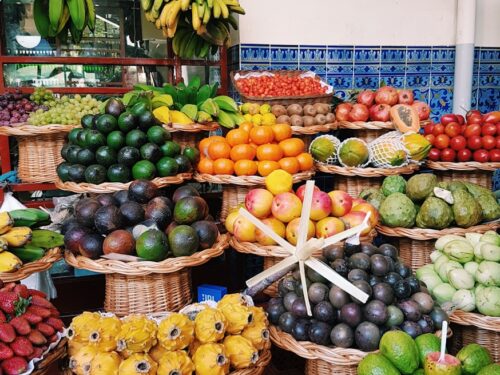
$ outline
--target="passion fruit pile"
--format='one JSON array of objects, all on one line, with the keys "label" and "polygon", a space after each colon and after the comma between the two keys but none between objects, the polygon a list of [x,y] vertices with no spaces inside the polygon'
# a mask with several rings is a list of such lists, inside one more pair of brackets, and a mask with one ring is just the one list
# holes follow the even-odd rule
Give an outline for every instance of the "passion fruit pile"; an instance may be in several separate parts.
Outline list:
[{"label": "passion fruit pile", "polygon": [[447,314],[435,303],[424,284],[420,283],[398,256],[398,249],[390,244],[383,244],[378,247],[370,243],[361,243],[360,245],[336,244],[324,249],[322,260],[329,265],[332,269],[369,295],[368,301],[364,304],[341,289],[310,268],[306,268],[308,293],[312,311],[312,317],[307,315],[300,275],[298,270],[280,280],[278,288],[279,296],[270,300],[267,309],[270,322],[291,335],[298,341],[310,341],[316,344],[346,348],[358,348],[364,351],[372,351],[377,349],[382,335],[389,330],[402,330],[414,338],[422,334],[434,332],[440,328],[443,320],[448,320]]}]

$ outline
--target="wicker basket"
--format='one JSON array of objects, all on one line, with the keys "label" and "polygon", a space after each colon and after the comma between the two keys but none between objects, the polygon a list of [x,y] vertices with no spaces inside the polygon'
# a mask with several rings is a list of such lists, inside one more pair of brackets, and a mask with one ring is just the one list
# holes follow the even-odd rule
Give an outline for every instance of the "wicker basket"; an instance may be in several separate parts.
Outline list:
[{"label": "wicker basket", "polygon": [[439,176],[441,180],[447,182],[463,180],[491,189],[493,173],[500,168],[500,163],[490,163],[468,162],[459,163],[447,162],[439,162],[427,161],[427,166],[431,169]]},{"label": "wicker basket", "polygon": [[490,352],[495,363],[500,362],[500,318],[490,317],[475,313],[464,312],[460,310],[457,310],[451,315],[450,320],[454,334],[454,339],[452,340],[451,351],[454,355],[464,346],[471,343],[477,343],[486,347]]},{"label": "wicker basket", "polygon": [[224,186],[222,193],[222,204],[220,216],[220,221],[224,222],[228,215],[231,209],[238,206],[240,204],[245,202],[246,196],[250,189],[249,187],[234,185],[236,186],[227,185],[229,186]]},{"label": "wicker basket", "polygon": [[[265,184],[265,178],[260,176],[245,176],[223,175],[219,175],[203,174],[195,172],[193,178],[199,182],[204,183],[224,184],[229,184],[243,186],[261,186]],[[293,175],[293,183],[308,180],[315,174],[314,170],[309,171],[297,173]]]},{"label": "wicker basket", "polygon": [[60,248],[54,248],[48,250],[42,258],[36,261],[31,262],[23,264],[19,269],[14,272],[5,273],[7,272],[0,273],[0,279],[4,282],[12,282],[25,279],[34,273],[45,271],[51,268],[54,262],[59,261],[62,257]]},{"label": "wicker basket", "polygon": [[435,240],[415,240],[410,238],[401,237],[399,240],[399,254],[405,265],[410,266],[414,271],[423,266],[431,263],[430,255],[434,250]]},{"label": "wicker basket", "polygon": [[297,135],[313,135],[324,132],[329,132],[337,129],[337,123],[335,122],[336,123],[332,123],[321,125],[316,125],[304,127],[305,126],[292,126],[292,134]]},{"label": "wicker basket", "polygon": [[[268,104],[273,105],[277,104],[282,105],[298,104],[302,105],[318,103],[325,103],[330,104],[334,95],[333,92],[329,94],[323,94],[303,96],[293,96],[271,97],[260,97],[246,96],[239,91],[234,77],[238,72],[241,76],[250,73],[255,73],[255,71],[242,70],[238,71],[231,71],[230,76],[234,88],[237,90],[242,102],[251,102],[259,104]],[[273,74],[295,77],[304,73],[304,71],[296,70],[280,70],[278,71],[272,71]],[[320,80],[319,76],[316,76],[316,80]]]},{"label": "wicker basket", "polygon": [[[132,181],[125,183],[117,183],[107,182],[100,184],[66,182],[62,182],[57,176],[55,180],[55,185],[58,189],[78,193],[88,193],[105,194],[123,190],[127,190]],[[182,173],[175,176],[156,178],[151,181],[159,188],[171,185],[178,184],[182,184],[183,182],[192,178],[192,173]]]},{"label": "wicker basket", "polygon": [[51,366],[58,360],[66,356],[67,348],[66,343],[67,345],[67,338],[62,338],[56,347],[51,350],[42,360],[36,363],[35,368],[31,375],[50,375],[49,371],[51,370]]},{"label": "wicker basket", "polygon": [[377,121],[367,122],[357,122],[341,121],[337,123],[337,128],[341,130],[350,130],[355,131],[355,136],[359,138],[368,143],[388,132],[395,130],[394,126],[392,122],[381,122]]}]

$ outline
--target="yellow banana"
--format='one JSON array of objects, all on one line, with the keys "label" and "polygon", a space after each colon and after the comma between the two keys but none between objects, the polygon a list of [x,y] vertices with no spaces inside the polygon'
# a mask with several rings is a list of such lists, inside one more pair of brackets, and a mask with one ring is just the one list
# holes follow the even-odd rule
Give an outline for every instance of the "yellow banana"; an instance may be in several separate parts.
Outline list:
[{"label": "yellow banana", "polygon": [[201,25],[201,21],[199,17],[198,10],[198,6],[194,5],[192,7],[192,25],[194,30],[198,30],[198,29]]},{"label": "yellow banana", "polygon": [[155,21],[155,27],[159,30],[160,30],[162,26],[161,25],[161,19],[159,18],[158,17]]},{"label": "yellow banana", "polygon": [[181,7],[181,5],[180,0],[175,0],[173,4],[167,20],[167,26],[170,27],[178,22],[179,14]]},{"label": "yellow banana", "polygon": [[216,0],[214,0],[213,3],[213,8],[212,10],[214,18],[218,19],[219,18],[220,18],[222,11],[218,1]]},{"label": "yellow banana", "polygon": [[50,27],[54,30],[58,30],[59,22],[62,16],[63,12],[63,7],[64,3],[62,2],[65,0],[49,0],[49,15]]},{"label": "yellow banana", "polygon": [[5,251],[0,253],[0,272],[10,272],[14,271],[18,269],[22,266],[22,262],[18,257],[11,253],[7,251]]},{"label": "yellow banana", "polygon": [[96,23],[96,14],[95,9],[94,0],[86,0],[88,18],[87,25],[92,32],[94,32]]},{"label": "yellow banana", "polygon": [[186,11],[188,10],[191,3],[191,0],[181,0],[181,7],[182,11]]},{"label": "yellow banana", "polygon": [[8,242],[4,239],[1,237],[0,238],[0,252],[4,251],[8,249]]},{"label": "yellow banana", "polygon": [[159,13],[161,8],[162,7],[164,3],[163,0],[154,0],[152,10]]},{"label": "yellow banana", "polygon": [[32,235],[32,230],[28,227],[13,227],[10,231],[6,233],[1,236],[7,242],[10,247],[20,247],[24,245],[31,239]]},{"label": "yellow banana", "polygon": [[160,22],[162,27],[166,27],[169,13],[172,7],[172,3],[168,3],[168,4],[164,6],[162,10],[159,19],[160,17]]},{"label": "yellow banana", "polygon": [[63,10],[63,12],[60,19],[59,20],[59,24],[57,30],[57,34],[58,34],[63,30],[66,25],[68,21],[70,16],[69,11],[67,4],[65,4]]},{"label": "yellow banana", "polygon": [[198,9],[198,12],[199,18],[203,19],[204,14],[205,10],[205,4],[207,3],[202,3],[201,5],[197,5]]},{"label": "yellow banana", "polygon": [[223,0],[224,3],[228,6],[240,6],[239,2],[236,0]]},{"label": "yellow banana", "polygon": [[212,12],[211,11],[207,3],[206,2],[204,6],[205,8],[203,19],[203,24],[206,25],[210,20]]},{"label": "yellow banana", "polygon": [[85,26],[86,12],[85,0],[67,0],[68,5],[71,18],[73,24],[78,31],[82,31]]},{"label": "yellow banana", "polygon": [[223,0],[216,0],[214,1],[218,3],[221,10],[221,13],[224,19],[227,19],[229,16],[229,11],[227,5],[225,4]]},{"label": "yellow banana", "polygon": [[13,219],[8,212],[0,212],[0,235],[5,233],[11,230],[14,225],[14,221]]}]

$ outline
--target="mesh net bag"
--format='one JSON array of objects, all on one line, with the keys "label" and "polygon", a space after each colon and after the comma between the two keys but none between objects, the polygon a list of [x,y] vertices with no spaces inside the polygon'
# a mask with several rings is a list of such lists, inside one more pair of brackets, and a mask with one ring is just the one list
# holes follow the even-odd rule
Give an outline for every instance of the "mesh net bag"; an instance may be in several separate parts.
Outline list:
[{"label": "mesh net bag", "polygon": [[403,134],[397,131],[393,131],[385,134],[371,142],[370,141],[369,148],[370,158],[373,165],[379,168],[396,168],[408,165],[409,154],[403,142]]},{"label": "mesh net bag", "polygon": [[345,167],[366,167],[370,162],[370,156],[369,149],[367,143],[363,140],[359,138],[348,138],[341,143],[339,147],[339,154],[338,158],[341,165]]},{"label": "mesh net bag", "polygon": [[311,143],[309,147],[309,152],[312,156],[315,161],[327,164],[332,165],[336,163],[338,158],[338,152],[340,143],[339,139],[331,135],[322,135],[315,138]]}]

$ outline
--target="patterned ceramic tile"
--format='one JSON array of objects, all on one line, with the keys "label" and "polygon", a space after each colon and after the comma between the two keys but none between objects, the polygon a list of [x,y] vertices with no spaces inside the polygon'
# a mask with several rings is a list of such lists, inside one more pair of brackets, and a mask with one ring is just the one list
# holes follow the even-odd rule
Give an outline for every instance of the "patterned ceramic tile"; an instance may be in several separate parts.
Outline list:
[{"label": "patterned ceramic tile", "polygon": [[391,63],[405,63],[406,59],[406,48],[404,47],[389,47],[383,46],[381,50],[381,62],[382,64]]},{"label": "patterned ceramic tile", "polygon": [[471,108],[476,109],[478,105],[478,97],[479,89],[476,88],[472,90],[471,97]]},{"label": "patterned ceramic tile", "polygon": [[352,75],[327,75],[327,82],[336,89],[339,88],[352,88],[353,83],[353,79]]},{"label": "patterned ceramic tile", "polygon": [[262,63],[246,64],[242,63],[241,66],[241,70],[267,70],[271,67],[270,66],[268,63]]},{"label": "patterned ceramic tile", "polygon": [[429,74],[431,70],[431,64],[429,63],[408,62],[406,66],[406,70],[407,74]]},{"label": "patterned ceramic tile", "polygon": [[431,61],[431,49],[432,48],[428,47],[409,46],[408,45],[406,54],[408,63],[430,63]]},{"label": "patterned ceramic tile", "polygon": [[436,47],[432,47],[432,59],[433,63],[436,62],[450,63],[454,63],[455,57],[455,47],[442,47],[438,46]]},{"label": "patterned ceramic tile", "polygon": [[241,46],[240,54],[240,58],[242,63],[249,63],[253,62],[268,63],[270,60],[269,49],[269,45],[259,44],[246,44]]},{"label": "patterned ceramic tile", "polygon": [[381,74],[405,75],[406,68],[405,64],[386,63],[382,62],[380,66],[380,70]]},{"label": "patterned ceramic tile", "polygon": [[428,74],[411,74],[407,73],[406,75],[406,79],[405,86],[410,88],[419,87],[429,87],[430,81],[430,75]]},{"label": "patterned ceramic tile", "polygon": [[354,80],[354,87],[357,88],[368,88],[375,89],[379,88],[380,84],[379,83],[379,76],[377,75],[355,75]]},{"label": "patterned ceramic tile", "polygon": [[498,48],[491,48],[481,47],[480,50],[480,55],[481,63],[486,62],[498,63],[499,60],[500,62],[500,49]]},{"label": "patterned ceramic tile", "polygon": [[380,71],[380,65],[378,64],[368,64],[364,63],[366,64],[360,64],[354,65],[354,71],[355,75],[378,75]]},{"label": "patterned ceramic tile", "polygon": [[434,75],[434,73],[443,74],[453,74],[454,72],[454,63],[447,63],[437,62],[433,61],[431,65],[431,70]]},{"label": "patterned ceramic tile", "polygon": [[429,99],[429,93],[430,89],[428,88],[421,88],[423,89],[418,88],[414,88],[413,91],[414,95],[414,99],[420,101],[427,103],[428,103]]},{"label": "patterned ceramic tile", "polygon": [[430,103],[432,118],[436,120],[440,118],[442,114],[448,113],[452,112],[453,94],[452,88],[432,88],[430,96]]},{"label": "patterned ceramic tile", "polygon": [[353,71],[353,66],[352,64],[346,65],[348,64],[340,64],[336,65],[328,64],[327,67],[327,74],[333,75],[337,74],[344,75],[352,75]]},{"label": "patterned ceramic tile", "polygon": [[403,75],[394,75],[388,74],[390,75],[383,75],[383,73],[380,77],[380,81],[382,85],[382,81],[385,85],[392,86],[398,88],[403,88],[405,85],[405,76]]},{"label": "patterned ceramic tile", "polygon": [[454,75],[450,74],[432,74],[431,79],[431,83],[432,87],[452,87],[454,82]]},{"label": "patterned ceramic tile", "polygon": [[327,64],[335,64],[339,63],[344,64],[352,64],[353,60],[353,52],[354,46],[327,46]]},{"label": "patterned ceramic tile", "polygon": [[349,94],[347,90],[339,90],[335,89],[335,96],[344,100],[348,97]]},{"label": "patterned ceramic tile", "polygon": [[326,63],[327,58],[326,51],[326,46],[318,46],[309,45],[305,46],[299,46],[299,54],[300,62],[313,63],[319,62],[322,63]]},{"label": "patterned ceramic tile", "polygon": [[270,48],[271,54],[270,56],[271,62],[296,63],[297,63],[299,54],[297,46],[289,45],[271,45]]},{"label": "patterned ceramic tile", "polygon": [[496,87],[500,87],[500,74],[480,74],[479,79],[479,87],[491,87],[495,88]]},{"label": "patterned ceramic tile", "polygon": [[480,88],[479,90],[478,109],[482,112],[488,112],[498,110],[498,104],[500,101],[500,86],[495,88]]},{"label": "patterned ceramic tile", "polygon": [[325,75],[327,74],[326,63],[320,63],[320,62],[316,64],[304,63],[300,62],[299,67],[300,70],[307,71],[312,71],[317,74],[320,75]]},{"label": "patterned ceramic tile", "polygon": [[354,60],[355,64],[366,63],[379,63],[380,59],[380,46],[355,46],[354,51]]},{"label": "patterned ceramic tile", "polygon": [[500,62],[494,63],[481,61],[479,67],[480,74],[486,73],[491,74],[500,74]]},{"label": "patterned ceramic tile", "polygon": [[292,63],[276,62],[272,61],[270,66],[270,70],[298,70],[298,64],[296,63]]}]

